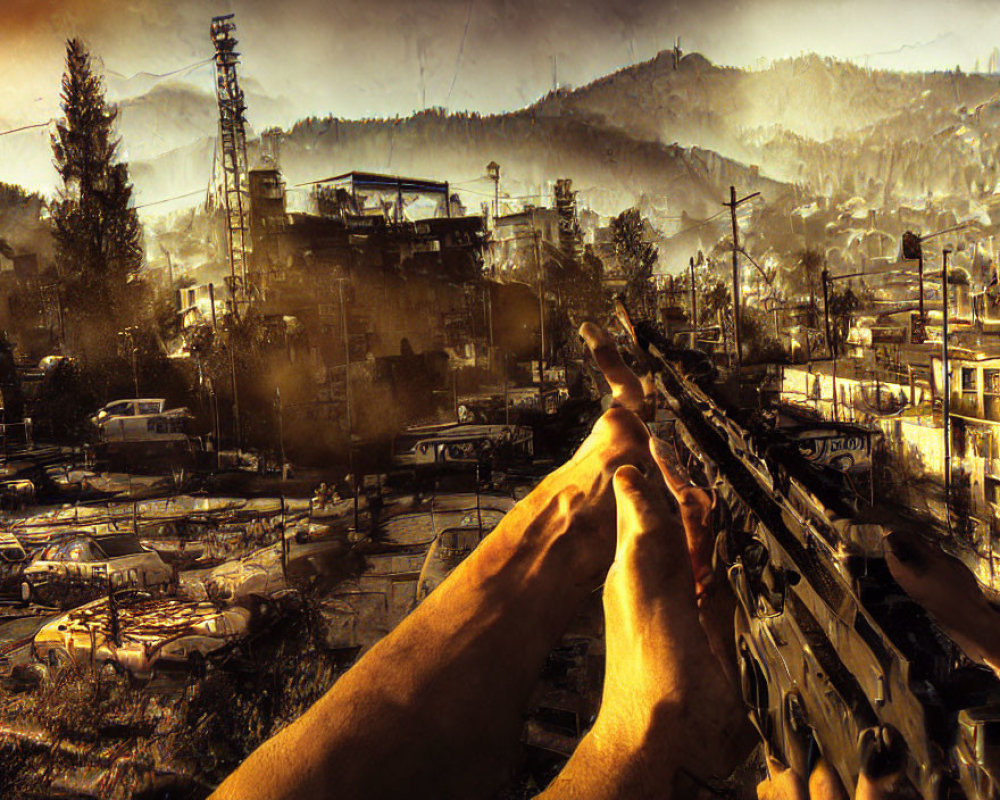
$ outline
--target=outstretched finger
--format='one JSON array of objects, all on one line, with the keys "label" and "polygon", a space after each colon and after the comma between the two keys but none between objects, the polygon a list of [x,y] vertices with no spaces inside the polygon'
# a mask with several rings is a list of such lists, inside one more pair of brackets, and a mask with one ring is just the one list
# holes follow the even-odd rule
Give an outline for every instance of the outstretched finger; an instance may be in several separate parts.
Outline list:
[{"label": "outstretched finger", "polygon": [[716,535],[712,519],[714,497],[712,492],[685,481],[672,447],[656,437],[651,437],[649,444],[651,454],[668,488],[678,503],[689,557],[695,582],[695,591],[702,624],[713,652],[732,686],[738,686],[738,676],[735,669],[736,657],[733,627],[735,599],[731,593],[725,590],[725,583],[716,572],[713,560]]},{"label": "outstretched finger", "polygon": [[671,512],[662,489],[642,475],[633,465],[619,467],[614,476],[614,489],[617,506],[617,522],[618,536],[615,562],[630,575],[633,590],[639,594],[636,600],[665,599],[694,607],[694,585],[687,549],[675,514]]},{"label": "outstretched finger", "polygon": [[808,785],[808,792],[810,800],[848,800],[847,796],[839,777],[829,762],[824,759],[820,759],[810,775]]},{"label": "outstretched finger", "polygon": [[649,406],[646,388],[640,379],[625,363],[612,337],[602,327],[590,322],[586,322],[579,328],[579,333],[586,343],[593,356],[598,367],[610,386],[615,403],[645,418],[649,416],[646,412]]},{"label": "outstretched finger", "polygon": [[678,503],[684,528],[698,592],[702,594],[707,588],[712,579],[712,559],[715,537],[711,522],[713,498],[708,490],[695,486],[682,475],[673,450],[666,442],[654,436],[649,441],[651,453],[668,488]]}]

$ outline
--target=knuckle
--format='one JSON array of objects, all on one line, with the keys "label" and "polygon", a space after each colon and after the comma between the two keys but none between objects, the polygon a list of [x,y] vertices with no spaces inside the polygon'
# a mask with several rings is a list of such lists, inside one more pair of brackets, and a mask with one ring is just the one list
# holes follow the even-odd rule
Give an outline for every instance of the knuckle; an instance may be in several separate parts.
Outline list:
[{"label": "knuckle", "polygon": [[706,506],[697,493],[689,489],[683,489],[679,493],[678,502],[683,514],[689,514],[698,513]]},{"label": "knuckle", "polygon": [[639,418],[631,411],[622,407],[612,407],[603,414],[595,427],[595,431],[599,429],[613,435],[617,438],[633,443],[648,440],[648,432]]}]

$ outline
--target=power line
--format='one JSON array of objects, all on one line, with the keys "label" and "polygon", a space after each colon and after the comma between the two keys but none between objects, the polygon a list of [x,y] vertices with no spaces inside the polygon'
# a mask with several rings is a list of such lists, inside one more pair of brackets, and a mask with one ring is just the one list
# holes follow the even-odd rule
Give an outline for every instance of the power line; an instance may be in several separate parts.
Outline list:
[{"label": "power line", "polygon": [[214,55],[182,67],[163,73],[152,73],[144,71],[137,72],[130,76],[127,76],[112,69],[103,64],[105,73],[127,81],[133,80],[139,77],[145,77],[160,80],[186,72],[208,64],[215,60]]},{"label": "power line", "polygon": [[462,57],[466,40],[472,17],[472,13],[475,0],[470,0],[468,8],[466,20],[456,59],[455,71],[444,104],[447,109],[460,70]]},{"label": "power line", "polygon": [[[132,80],[138,77],[143,76],[159,80],[190,71],[210,63],[214,60],[214,56],[202,60],[165,73],[138,72],[130,76],[126,76],[114,70],[108,68],[104,64],[104,72],[124,80]],[[55,122],[57,118],[51,118],[43,122],[33,123],[6,130],[0,132],[0,136],[4,136],[34,129],[46,127]]]},{"label": "power line", "polygon": [[729,211],[725,209],[698,223],[678,231],[670,236],[669,238],[675,237],[704,226],[708,224]]},{"label": "power line", "polygon": [[936,44],[942,41],[953,37],[953,34],[949,32],[924,41],[912,43],[906,43],[894,49],[869,53],[864,53],[843,57],[846,59],[857,59],[899,54],[905,51],[920,49]]},{"label": "power line", "polygon": [[47,127],[56,120],[53,118],[44,122],[34,123],[25,125],[4,131],[0,131],[0,136],[4,136],[32,129]]},{"label": "power line", "polygon": [[[500,199],[503,200],[514,200],[538,198],[545,196],[543,193],[534,193],[536,194],[516,195],[502,195]],[[456,191],[464,193],[490,197],[494,196],[492,192],[485,192],[469,189],[456,187]],[[454,183],[449,185],[455,187]]]},{"label": "power line", "polygon": [[182,199],[203,193],[205,188],[200,188],[183,194],[158,200],[152,201],[139,205],[133,206],[137,210],[152,206],[163,204],[175,200]]}]

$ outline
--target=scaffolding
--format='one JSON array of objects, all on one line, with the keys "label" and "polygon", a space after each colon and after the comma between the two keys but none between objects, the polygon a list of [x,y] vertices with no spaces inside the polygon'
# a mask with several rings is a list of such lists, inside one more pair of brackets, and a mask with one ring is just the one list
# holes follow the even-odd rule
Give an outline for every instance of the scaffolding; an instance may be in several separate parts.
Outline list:
[{"label": "scaffolding", "polygon": [[233,34],[236,27],[233,14],[214,17],[211,24],[211,37],[216,49],[216,91],[219,109],[219,133],[218,162],[222,170],[221,180],[226,219],[227,242],[230,266],[230,291],[234,316],[238,317],[251,295],[251,287],[248,282],[249,218],[249,188],[245,125],[246,104],[243,92],[240,88],[237,73],[239,54],[235,49],[237,41]]}]

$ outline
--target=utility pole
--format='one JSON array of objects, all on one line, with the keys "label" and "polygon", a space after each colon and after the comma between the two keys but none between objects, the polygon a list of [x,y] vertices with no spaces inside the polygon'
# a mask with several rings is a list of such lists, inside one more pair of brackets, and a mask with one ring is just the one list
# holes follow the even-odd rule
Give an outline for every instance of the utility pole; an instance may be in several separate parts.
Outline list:
[{"label": "utility pole", "polygon": [[824,305],[825,331],[827,342],[828,355],[831,359],[832,363],[832,378],[833,410],[834,420],[839,422],[837,388],[837,371],[836,350],[833,345],[833,340],[831,334],[831,326],[829,312],[829,300],[828,289],[830,278],[828,269],[825,265],[821,274]]},{"label": "utility pole", "polygon": [[754,197],[759,196],[760,192],[756,192],[737,200],[735,186],[730,186],[730,201],[722,204],[730,209],[731,213],[733,244],[732,258],[733,288],[734,343],[736,358],[737,381],[739,380],[742,364],[741,341],[741,312],[740,299],[739,250],[738,223],[736,211],[738,206]]},{"label": "utility pole", "polygon": [[507,354],[505,350],[503,352],[503,391],[504,399],[505,421],[505,425],[510,426],[510,410],[508,386],[507,367]]},{"label": "utility pole", "polygon": [[124,344],[129,350],[134,390],[134,398],[139,398],[138,364],[137,359],[138,349],[135,338],[137,330],[136,326],[127,326],[120,335]]},{"label": "utility pole", "polygon": [[169,287],[171,291],[173,290],[174,278],[171,255],[170,252],[161,246],[161,249],[165,256],[167,261],[168,271]]},{"label": "utility pole", "polygon": [[825,331],[828,348],[828,354],[831,358],[835,357],[833,342],[831,335],[831,328],[829,312],[828,286],[829,280],[829,272],[825,265],[821,274],[824,305]]},{"label": "utility pole", "polygon": [[483,297],[484,310],[486,318],[488,343],[488,370],[492,375],[493,363],[494,334],[492,309],[491,283],[484,282]]},{"label": "utility pole", "polygon": [[139,390],[138,368],[137,359],[137,347],[135,343],[134,332],[130,335],[131,345],[131,362],[133,377],[135,397],[138,399],[140,395]]},{"label": "utility pole", "polygon": [[692,256],[689,261],[690,271],[690,295],[691,317],[691,326],[693,330],[697,329],[697,307],[695,283],[695,262]]},{"label": "utility pole", "polygon": [[918,263],[918,291],[919,317],[922,324],[926,324],[926,320],[924,308],[924,269],[922,247],[918,251],[917,257]]},{"label": "utility pole", "polygon": [[922,244],[941,235],[961,230],[974,223],[974,220],[967,220],[963,222],[929,234],[920,235],[912,231],[906,231],[902,238],[902,254],[904,259],[918,261],[918,303],[919,315],[921,322],[926,323],[924,298],[924,269]]},{"label": "utility pole", "polygon": [[218,471],[219,463],[220,427],[218,401],[213,380],[210,376],[206,381],[208,387],[209,395],[210,410],[212,417],[213,430],[212,435],[212,446],[214,461],[214,467]]},{"label": "utility pole", "polygon": [[217,322],[215,300],[214,283],[209,283],[208,290],[209,288],[209,297],[211,309],[211,313],[213,333],[217,330]]},{"label": "utility pole", "polygon": [[346,307],[344,297],[343,285],[345,278],[341,277],[338,282],[342,327],[342,333],[344,340],[345,362],[345,398],[347,425],[349,466],[353,483],[354,531],[359,531],[359,512],[358,479],[355,469],[353,451],[353,432],[351,398],[349,335],[346,314]]},{"label": "utility pole", "polygon": [[282,480],[286,479],[286,460],[283,430],[283,408],[280,387],[275,386],[275,405],[277,414],[280,456],[281,460],[281,470]]},{"label": "utility pole", "polygon": [[943,309],[942,363],[943,389],[942,407],[943,413],[944,443],[944,477],[946,516],[949,534],[952,528],[951,519],[951,444],[950,421],[950,381],[948,339],[949,331],[948,327],[949,305],[948,280],[948,257],[951,251],[947,246],[942,251],[943,260],[942,283]]},{"label": "utility pole", "polygon": [[231,376],[232,397],[234,436],[234,442],[237,450],[241,449],[241,430],[239,414],[238,389],[235,363],[234,344],[234,336],[233,321],[231,321],[229,327],[228,346]]},{"label": "utility pole", "polygon": [[539,366],[539,386],[544,382],[544,363],[546,347],[545,336],[545,314],[544,303],[543,272],[540,251],[539,233],[534,222],[534,212],[532,212],[533,241],[538,285],[538,295],[540,322],[540,343]]}]

